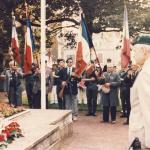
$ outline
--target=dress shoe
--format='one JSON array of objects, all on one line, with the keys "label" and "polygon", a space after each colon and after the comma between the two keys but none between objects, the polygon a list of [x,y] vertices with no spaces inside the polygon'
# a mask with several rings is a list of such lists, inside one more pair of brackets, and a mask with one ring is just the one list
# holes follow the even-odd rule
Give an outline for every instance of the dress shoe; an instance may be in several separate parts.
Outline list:
[{"label": "dress shoe", "polygon": [[129,125],[129,122],[127,121],[122,124],[124,125]]},{"label": "dress shoe", "polygon": [[92,114],[92,116],[98,116],[96,114]]},{"label": "dress shoe", "polygon": [[119,117],[122,118],[126,118],[126,116],[127,115],[123,114]]},{"label": "dress shoe", "polygon": [[116,120],[114,120],[110,123],[115,124],[116,122]]},{"label": "dress shoe", "polygon": [[104,120],[100,121],[100,123],[109,123],[109,121],[102,121]]},{"label": "dress shoe", "polygon": [[93,116],[91,115],[93,114],[90,113],[86,114],[86,116]]}]

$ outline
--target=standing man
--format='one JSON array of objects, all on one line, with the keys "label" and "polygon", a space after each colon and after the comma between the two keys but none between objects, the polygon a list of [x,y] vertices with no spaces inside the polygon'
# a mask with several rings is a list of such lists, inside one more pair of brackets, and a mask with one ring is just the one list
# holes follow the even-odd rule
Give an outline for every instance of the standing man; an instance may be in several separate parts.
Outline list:
[{"label": "standing man", "polygon": [[63,59],[58,59],[57,61],[58,65],[58,69],[57,67],[54,74],[54,81],[56,85],[56,91],[57,95],[58,105],[59,109],[65,109],[65,101],[63,95],[61,97],[60,94],[62,87],[63,74],[62,71],[64,70],[65,66],[65,60]]},{"label": "standing man", "polygon": [[150,149],[150,41],[150,37],[146,37],[142,36],[143,37],[139,37],[137,43],[134,47],[133,49],[135,54],[135,60],[138,65],[142,67],[142,69],[139,73],[137,77],[131,90],[131,110],[129,122],[129,140],[131,144],[135,137],[138,137],[141,142],[143,150],[145,148]]},{"label": "standing man", "polygon": [[126,98],[125,100],[126,96],[125,98],[126,90],[126,85],[124,81],[125,78],[127,74],[126,68],[121,68],[121,72],[120,70],[119,74],[121,82],[120,87],[120,96],[122,108],[122,115],[119,117],[126,117],[127,116],[126,111]]},{"label": "standing man", "polygon": [[32,92],[33,96],[33,108],[40,109],[41,107],[41,71],[39,67],[39,65],[36,65],[35,67],[34,80]]},{"label": "standing man", "polygon": [[86,89],[87,102],[88,108],[88,113],[85,115],[90,116],[96,116],[97,99],[98,89],[97,83],[98,81],[98,74],[96,74],[95,65],[93,61],[91,61],[91,63],[89,67],[87,68],[86,73],[86,78],[81,80],[84,81],[87,88]]},{"label": "standing man", "polygon": [[66,109],[72,110],[73,119],[74,121],[77,120],[78,112],[78,102],[77,98],[78,90],[77,84],[79,80],[75,75],[75,68],[73,66],[73,59],[71,58],[69,58],[66,60],[67,66],[62,72],[61,71],[63,79],[62,81],[62,85],[66,87],[64,89],[64,93],[65,103]]},{"label": "standing man", "polygon": [[34,62],[33,64],[32,62],[31,69],[28,73],[24,74],[25,81],[25,85],[26,91],[28,102],[29,108],[33,108],[33,96],[32,92],[34,81],[35,66]]},{"label": "standing man", "polygon": [[107,66],[107,72],[104,73],[105,82],[106,83],[102,85],[102,94],[101,99],[102,97],[103,113],[103,122],[109,122],[109,110],[111,113],[111,121],[113,124],[116,123],[116,114],[118,102],[119,101],[118,98],[118,88],[120,84],[120,79],[118,74],[113,72],[113,64],[111,63],[110,62]]},{"label": "standing man", "polygon": [[21,106],[22,104],[22,92],[21,83],[21,79],[23,76],[22,70],[21,69],[17,67],[16,63],[17,62],[11,61],[9,63],[9,69],[4,72],[3,75],[3,76],[6,81],[6,87],[5,87],[6,89],[5,90],[7,93],[10,105],[13,107]]},{"label": "standing man", "polygon": [[130,98],[130,90],[133,84],[132,68],[129,68],[127,71],[126,76],[124,78],[124,82],[125,86],[124,95],[126,106],[126,115],[127,119],[125,123],[124,124],[124,125],[128,125],[129,123],[129,118],[131,109]]}]

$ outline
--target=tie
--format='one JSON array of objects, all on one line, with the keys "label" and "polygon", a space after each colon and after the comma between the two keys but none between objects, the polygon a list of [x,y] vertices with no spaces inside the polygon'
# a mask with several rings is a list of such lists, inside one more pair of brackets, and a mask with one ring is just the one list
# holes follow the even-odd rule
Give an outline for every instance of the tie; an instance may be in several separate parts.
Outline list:
[{"label": "tie", "polygon": [[69,66],[68,74],[70,77],[71,73],[70,67]]}]

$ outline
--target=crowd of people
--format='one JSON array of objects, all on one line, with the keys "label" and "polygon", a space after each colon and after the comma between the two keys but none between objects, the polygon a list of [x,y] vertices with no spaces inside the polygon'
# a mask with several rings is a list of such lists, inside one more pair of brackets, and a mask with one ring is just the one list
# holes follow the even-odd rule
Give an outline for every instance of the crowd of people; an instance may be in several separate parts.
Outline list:
[{"label": "crowd of people", "polygon": [[[97,97],[99,93],[101,98],[101,103],[103,107],[103,122],[109,122],[109,111],[111,115],[111,122],[114,123],[116,122],[116,115],[117,107],[119,104],[119,94],[121,99],[122,109],[122,117],[127,117],[127,120],[125,124],[129,124],[130,104],[130,90],[136,77],[138,73],[138,69],[137,65],[131,65],[127,68],[121,68],[121,70],[116,70],[116,66],[114,66],[111,59],[107,59],[107,65],[105,65],[102,72],[101,67],[97,63],[97,61],[91,61],[89,65],[85,71],[84,71],[80,77],[76,75],[75,70],[74,63],[72,58],[68,58],[66,61],[63,59],[58,59],[56,64],[54,64],[51,69],[47,64],[47,61],[45,61],[46,65],[46,108],[49,108],[49,93],[51,93],[53,86],[56,86],[56,90],[58,105],[59,109],[67,109],[72,110],[73,120],[77,120],[78,112],[78,94],[79,89],[87,91],[86,92],[87,107],[88,109],[87,116],[96,116],[97,104]],[[22,82],[24,83],[27,97],[28,101],[29,108],[41,108],[41,78],[40,67],[33,63],[29,72],[25,73],[22,72],[21,68],[18,67],[15,61],[9,61],[9,68],[5,70],[1,73],[1,79],[5,80],[5,85],[4,90],[6,91],[9,101],[10,105],[14,107],[21,106],[22,104],[22,93],[23,89]]]}]

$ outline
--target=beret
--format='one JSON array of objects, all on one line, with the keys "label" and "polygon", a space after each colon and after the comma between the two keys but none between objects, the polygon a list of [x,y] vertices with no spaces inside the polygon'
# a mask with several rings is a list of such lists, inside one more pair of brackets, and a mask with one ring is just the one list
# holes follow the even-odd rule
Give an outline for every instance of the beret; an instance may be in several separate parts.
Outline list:
[{"label": "beret", "polygon": [[136,37],[133,41],[133,45],[138,44],[143,44],[150,45],[150,35],[144,35]]}]

